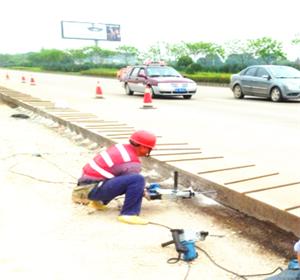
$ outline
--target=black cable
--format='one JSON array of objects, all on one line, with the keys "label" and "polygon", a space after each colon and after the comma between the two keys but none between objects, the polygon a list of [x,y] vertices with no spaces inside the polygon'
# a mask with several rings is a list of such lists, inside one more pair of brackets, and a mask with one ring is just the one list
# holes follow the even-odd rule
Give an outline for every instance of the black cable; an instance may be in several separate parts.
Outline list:
[{"label": "black cable", "polygon": [[256,274],[248,275],[242,275],[245,277],[254,277],[265,276],[274,274],[277,270],[283,271],[284,270],[280,267],[277,267],[275,270],[269,273]]},{"label": "black cable", "polygon": [[168,229],[170,230],[173,229],[165,225],[153,222],[149,222],[149,224],[155,225],[167,228]]},{"label": "black cable", "polygon": [[74,185],[78,182],[59,182],[51,181],[43,179],[41,179],[34,177],[30,175],[25,174],[18,172],[10,170],[10,172],[15,174],[30,178],[34,180],[35,180],[48,183],[57,184],[72,184]]},{"label": "black cable", "polygon": [[41,154],[37,153],[38,154],[26,153],[14,153],[16,154],[12,154],[3,158],[0,159],[1,160],[5,160],[10,158],[13,157],[20,155],[30,155],[38,157],[41,157]]},{"label": "black cable", "polygon": [[[70,154],[72,155],[75,153],[64,153],[66,152],[52,153],[43,152],[41,153],[15,153],[2,158],[0,158],[0,160],[4,160],[8,159],[12,157],[25,155],[29,155],[37,157],[42,157],[42,155],[66,155]],[[90,152],[86,152],[86,153],[81,152],[77,154],[81,155],[84,154],[84,155],[89,154],[90,154]]]},{"label": "black cable", "polygon": [[267,273],[256,274],[246,275],[241,275],[234,272],[228,269],[227,269],[220,265],[216,263],[208,253],[203,249],[198,246],[195,246],[196,248],[204,253],[212,263],[221,269],[234,275],[242,279],[246,279],[247,280],[247,277],[254,277],[265,276],[274,274],[277,270],[283,271],[283,269],[281,267],[277,267],[274,271]]},{"label": "black cable", "polygon": [[[11,170],[16,164],[15,164],[9,168],[9,172],[26,177],[31,178],[31,179],[43,182],[55,184],[72,184],[74,185],[78,182],[59,182],[51,181],[43,179],[38,178],[30,175],[18,172]],[[4,160],[15,156],[22,155],[31,155],[36,157],[40,157],[45,160],[49,163],[51,164],[61,171],[65,173],[71,177],[75,179],[76,179],[75,177],[67,172],[61,168],[56,164],[50,161],[44,157],[39,153],[34,154],[32,153],[16,153],[1,159]],[[51,153],[46,153],[49,154]],[[44,154],[46,154],[45,152]]]},{"label": "black cable", "polygon": [[167,263],[172,264],[178,263],[181,259],[181,253],[180,255],[179,253],[177,258],[169,258],[167,261]]},{"label": "black cable", "polygon": [[203,249],[198,246],[195,246],[198,250],[202,251],[214,265],[225,271],[234,275],[242,279],[248,280],[244,276],[240,275],[239,274],[232,271],[228,269],[227,269],[220,265],[216,263],[208,253]]},{"label": "black cable", "polygon": [[43,157],[41,158],[45,160],[46,160],[46,161],[54,166],[59,170],[66,174],[75,179],[78,179],[76,177],[71,174],[70,174],[66,171],[60,167],[56,164],[51,161],[50,160]]}]

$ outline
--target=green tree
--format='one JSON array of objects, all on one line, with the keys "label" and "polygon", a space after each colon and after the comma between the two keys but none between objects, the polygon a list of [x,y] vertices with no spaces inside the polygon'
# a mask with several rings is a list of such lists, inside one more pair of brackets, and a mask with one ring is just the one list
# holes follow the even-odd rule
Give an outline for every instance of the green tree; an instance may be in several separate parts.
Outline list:
[{"label": "green tree", "polygon": [[151,59],[153,61],[158,61],[163,60],[163,55],[164,57],[161,46],[161,43],[158,42],[155,44],[150,46],[147,51],[146,54],[148,55],[148,59]]},{"label": "green tree", "polygon": [[177,64],[177,66],[180,67],[186,67],[191,64],[193,63],[193,61],[191,57],[187,56],[182,56],[178,59]]},{"label": "green tree", "polygon": [[193,56],[193,60],[196,61],[201,57],[212,56],[210,57],[217,56],[218,56],[222,58],[224,57],[224,51],[223,47],[217,44],[208,42],[198,42],[194,43],[185,43],[188,53],[192,58]]},{"label": "green tree", "polygon": [[300,38],[298,34],[294,39],[292,39],[291,43],[294,45],[299,45],[300,43]]},{"label": "green tree", "polygon": [[125,60],[124,62],[126,65],[131,64],[128,62],[135,60],[139,57],[140,53],[140,52],[136,47],[132,46],[122,45],[123,46],[119,46],[116,50],[118,52],[122,55],[123,55]]},{"label": "green tree", "polygon": [[256,58],[260,57],[265,63],[270,64],[274,63],[279,60],[286,59],[286,55],[283,51],[282,47],[282,43],[269,37],[264,37],[254,40],[248,40],[248,49],[250,54],[251,52],[254,56]]},{"label": "green tree", "polygon": [[28,55],[28,59],[30,63],[31,62],[33,66],[40,66],[46,68],[47,68],[52,65],[57,64],[69,63],[73,61],[70,55],[63,51],[55,49],[42,49],[39,53],[35,52]]},{"label": "green tree", "polygon": [[117,52],[112,50],[104,49],[101,48],[97,46],[87,46],[89,47],[84,47],[82,50],[83,52],[86,56],[88,61],[94,64],[104,64],[109,63],[111,57],[117,54]]},{"label": "green tree", "polygon": [[181,57],[188,56],[188,52],[186,48],[185,43],[182,42],[177,44],[172,44],[166,43],[165,46],[166,51],[166,55],[168,59],[168,62],[174,62],[179,60],[180,58]]},{"label": "green tree", "polygon": [[68,49],[67,52],[72,58],[74,62],[80,63],[84,62],[84,60],[88,57],[86,51],[85,53],[85,49],[81,48],[79,49]]},{"label": "green tree", "polygon": [[244,41],[240,40],[232,40],[234,41],[230,41],[226,42],[224,47],[226,60],[225,61],[226,64],[235,65],[239,64],[243,67],[249,64],[249,60],[255,58],[250,54],[248,53],[249,49],[248,48],[248,43]]},{"label": "green tree", "polygon": [[204,57],[200,58],[197,62],[199,64],[204,68],[209,69],[215,71],[219,70],[223,65],[223,61],[221,60],[219,55],[215,54],[213,56],[213,54],[211,55],[207,55]]}]

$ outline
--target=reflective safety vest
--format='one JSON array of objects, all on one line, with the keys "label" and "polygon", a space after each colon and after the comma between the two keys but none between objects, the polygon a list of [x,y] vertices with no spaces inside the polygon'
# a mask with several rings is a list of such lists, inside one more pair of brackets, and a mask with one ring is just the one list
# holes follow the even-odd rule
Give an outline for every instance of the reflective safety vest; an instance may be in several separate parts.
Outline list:
[{"label": "reflective safety vest", "polygon": [[110,179],[116,176],[128,174],[133,173],[139,173],[141,170],[141,163],[133,147],[129,144],[116,144],[103,151],[98,154],[88,163],[83,167],[83,175],[86,177],[92,178],[96,180],[101,180]]}]

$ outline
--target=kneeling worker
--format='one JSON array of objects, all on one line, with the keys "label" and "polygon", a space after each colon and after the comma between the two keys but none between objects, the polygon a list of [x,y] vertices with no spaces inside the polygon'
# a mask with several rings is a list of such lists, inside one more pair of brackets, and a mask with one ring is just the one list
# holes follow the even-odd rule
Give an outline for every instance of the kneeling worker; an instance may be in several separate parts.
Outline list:
[{"label": "kneeling worker", "polygon": [[93,159],[83,167],[83,172],[81,177],[78,181],[77,187],[73,191],[72,198],[74,202],[88,205],[98,210],[104,210],[107,204],[116,197],[125,194],[125,199],[118,220],[125,223],[134,224],[149,224],[146,219],[139,217],[140,212],[145,189],[145,178],[140,174],[141,170],[141,162],[138,157],[149,156],[156,143],[156,136],[149,131],[140,130],[133,133],[129,140],[129,144],[117,144],[110,147],[96,155]]}]

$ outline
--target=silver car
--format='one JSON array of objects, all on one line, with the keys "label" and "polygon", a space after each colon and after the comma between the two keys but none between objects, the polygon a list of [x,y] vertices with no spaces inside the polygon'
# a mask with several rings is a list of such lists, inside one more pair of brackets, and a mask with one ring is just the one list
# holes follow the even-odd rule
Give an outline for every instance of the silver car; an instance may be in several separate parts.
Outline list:
[{"label": "silver car", "polygon": [[285,99],[300,99],[300,71],[292,67],[287,66],[273,65],[256,65],[254,66],[250,66],[246,68],[239,73],[231,76],[230,86],[233,92],[235,98],[240,99],[246,96],[253,96],[262,97],[270,99],[275,102],[281,101]]}]

